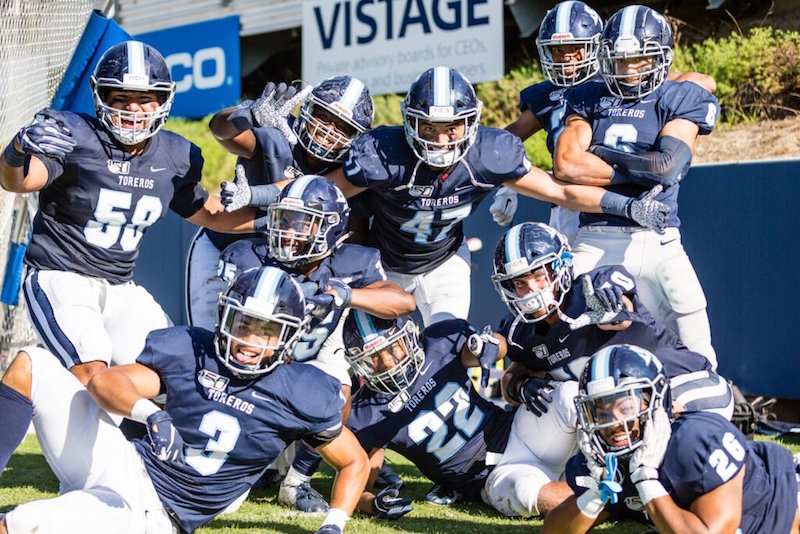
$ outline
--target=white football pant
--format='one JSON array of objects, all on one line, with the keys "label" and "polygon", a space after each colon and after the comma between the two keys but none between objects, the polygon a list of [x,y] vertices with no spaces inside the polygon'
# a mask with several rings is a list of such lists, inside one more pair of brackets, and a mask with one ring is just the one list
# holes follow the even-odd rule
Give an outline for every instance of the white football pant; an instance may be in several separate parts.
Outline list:
[{"label": "white football pant", "polygon": [[80,382],[44,349],[30,347],[23,349],[31,357],[33,422],[43,454],[60,483],[60,496],[19,505],[5,516],[9,534],[48,534],[52,533],[111,534],[176,534],[178,530],[166,512],[145,469],[140,456],[107,414],[100,409]]}]

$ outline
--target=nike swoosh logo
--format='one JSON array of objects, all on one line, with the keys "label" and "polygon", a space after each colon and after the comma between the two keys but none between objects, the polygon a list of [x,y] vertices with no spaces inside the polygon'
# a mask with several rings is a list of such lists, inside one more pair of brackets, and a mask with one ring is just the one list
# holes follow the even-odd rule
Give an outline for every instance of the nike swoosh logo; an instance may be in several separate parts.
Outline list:
[{"label": "nike swoosh logo", "polygon": [[677,240],[677,238],[672,238],[674,239],[665,240],[661,240],[661,242],[660,242],[662,246],[668,244]]},{"label": "nike swoosh logo", "polygon": [[424,375],[428,369],[432,364],[432,362],[429,362],[428,364],[423,367],[420,371],[420,375]]},{"label": "nike swoosh logo", "polygon": [[271,398],[260,395],[255,391],[251,391],[251,396],[257,399],[263,400],[269,402],[274,402]]},{"label": "nike swoosh logo", "polygon": [[471,188],[472,186],[472,184],[468,184],[463,186],[457,187],[454,190],[454,192],[456,192]]},{"label": "nike swoosh logo", "polygon": [[150,172],[159,172],[167,169],[165,168],[156,168],[151,165],[150,168]]},{"label": "nike swoosh logo", "polygon": [[568,334],[563,337],[564,338],[559,337],[559,343],[564,343],[564,341],[571,335],[569,334]]}]

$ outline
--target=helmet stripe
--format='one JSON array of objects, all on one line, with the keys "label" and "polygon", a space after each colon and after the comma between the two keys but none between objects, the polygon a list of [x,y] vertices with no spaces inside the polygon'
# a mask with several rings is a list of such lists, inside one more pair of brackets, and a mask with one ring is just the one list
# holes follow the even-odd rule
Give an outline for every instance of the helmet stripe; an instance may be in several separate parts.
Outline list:
[{"label": "helmet stripe", "polygon": [[148,76],[145,68],[144,51],[143,43],[139,41],[128,41],[126,46],[128,58],[128,74]]},{"label": "helmet stripe", "polygon": [[364,83],[355,78],[351,78],[349,83],[339,101],[344,108],[348,110],[353,110],[356,106],[361,95],[364,89]]},{"label": "helmet stripe", "polygon": [[366,312],[359,310],[352,310],[352,312],[355,316],[355,324],[363,341],[367,341],[378,333],[375,327],[371,316]]},{"label": "helmet stripe", "polygon": [[570,17],[574,1],[566,1],[559,4],[557,9],[556,20],[555,33],[559,34],[562,33],[570,33]]},{"label": "helmet stripe", "polygon": [[317,176],[315,175],[303,175],[295,180],[291,183],[289,192],[286,196],[290,198],[301,198],[311,180]]},{"label": "helmet stripe", "polygon": [[265,268],[263,271],[253,292],[253,297],[258,300],[263,301],[270,302],[274,299],[268,297],[278,294],[276,290],[281,278],[284,273],[280,269],[274,268]]},{"label": "helmet stripe", "polygon": [[595,355],[591,370],[590,381],[592,381],[610,376],[610,356],[613,349],[605,348]]},{"label": "helmet stripe", "polygon": [[451,88],[451,83],[450,68],[446,67],[435,67],[433,75],[433,91],[434,97],[433,106],[448,106],[452,103],[450,102]]},{"label": "helmet stripe", "polygon": [[635,23],[640,6],[629,6],[624,8],[621,17],[619,34],[619,38],[626,37],[631,37],[634,35]]},{"label": "helmet stripe", "polygon": [[520,258],[522,255],[519,244],[520,236],[523,226],[523,224],[518,224],[510,229],[507,234],[506,243],[505,259],[506,263],[510,263]]}]

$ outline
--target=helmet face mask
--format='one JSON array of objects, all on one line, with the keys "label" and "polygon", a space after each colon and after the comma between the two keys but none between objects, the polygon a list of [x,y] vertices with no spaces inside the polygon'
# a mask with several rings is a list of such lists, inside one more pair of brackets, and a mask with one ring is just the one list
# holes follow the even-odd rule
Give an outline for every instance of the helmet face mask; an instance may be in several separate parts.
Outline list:
[{"label": "helmet face mask", "polygon": [[[446,67],[435,67],[422,73],[411,86],[401,106],[406,140],[417,158],[433,168],[448,168],[463,158],[476,139],[483,103],[478,99],[470,82],[459,72]],[[449,140],[431,139],[422,130],[427,126],[437,131],[447,130]]]},{"label": "helmet face mask", "polygon": [[[552,84],[561,87],[570,87],[580,84],[595,75],[599,69],[597,54],[603,26],[601,18],[594,10],[581,1],[562,2],[549,11],[542,21],[536,42],[543,73]],[[566,56],[572,56],[569,60]]]},{"label": "helmet face mask", "polygon": [[391,395],[401,394],[411,387],[417,378],[425,357],[419,341],[415,323],[407,317],[402,317],[392,320],[384,320],[370,316],[365,312],[353,309],[346,320],[343,333],[345,344],[345,358],[355,373],[364,380],[365,385],[374,391]]},{"label": "helmet face mask", "polygon": [[374,109],[372,99],[368,90],[360,80],[347,76],[340,76],[322,81],[312,91],[301,107],[300,115],[293,125],[300,143],[309,154],[318,159],[327,162],[341,162],[354,141],[364,132],[371,128],[374,116]]},{"label": "helmet face mask", "polygon": [[604,30],[598,53],[601,74],[610,92],[624,99],[639,99],[655,91],[667,78],[673,57],[671,30],[664,17],[652,9],[641,6],[629,6],[612,16]]},{"label": "helmet face mask", "polygon": [[[530,323],[541,321],[556,311],[563,302],[571,287],[573,274],[572,267],[572,257],[566,238],[550,227],[541,223],[522,223],[509,229],[500,240],[495,250],[493,284],[507,308],[523,322]],[[523,279],[527,290],[523,295],[518,294],[514,281]],[[530,289],[530,283],[532,277],[538,289]]]},{"label": "helmet face mask", "polygon": [[217,356],[234,375],[245,379],[256,378],[270,372],[278,365],[292,359],[291,353],[295,345],[306,329],[308,321],[305,315],[305,302],[300,288],[290,276],[276,268],[266,267],[246,271],[238,276],[224,294],[220,295],[218,307],[219,318],[216,332]]},{"label": "helmet face mask", "polygon": [[[167,120],[174,96],[175,86],[171,79],[169,69],[164,59],[159,52],[149,45],[136,41],[128,41],[111,47],[101,57],[90,80],[97,118],[112,135],[123,145],[136,145],[155,135]],[[157,106],[147,103],[144,95],[152,95]],[[130,110],[130,102],[137,102],[136,111]],[[153,108],[148,112],[143,108]]]},{"label": "helmet face mask", "polygon": [[612,345],[599,351],[589,359],[579,380],[579,393],[575,399],[578,415],[578,427],[583,439],[588,442],[592,453],[598,458],[603,458],[607,455],[618,456],[627,456],[641,446],[643,433],[652,420],[654,410],[661,406],[670,412],[671,397],[667,378],[658,359],[646,349],[629,345]]},{"label": "helmet face mask", "polygon": [[284,188],[277,201],[269,206],[267,210],[270,222],[267,235],[270,254],[281,263],[290,267],[295,267],[323,259],[333,251],[345,237],[349,217],[350,209],[344,196],[336,186],[326,178],[314,175],[305,175]]}]

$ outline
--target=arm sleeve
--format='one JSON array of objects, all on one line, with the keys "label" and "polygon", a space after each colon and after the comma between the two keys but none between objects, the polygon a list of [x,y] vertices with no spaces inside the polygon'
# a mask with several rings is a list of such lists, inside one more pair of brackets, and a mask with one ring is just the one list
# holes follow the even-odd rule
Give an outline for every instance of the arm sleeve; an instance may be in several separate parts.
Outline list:
[{"label": "arm sleeve", "polygon": [[625,152],[600,145],[593,145],[589,150],[614,168],[612,183],[632,182],[647,187],[652,187],[658,184],[669,187],[678,183],[685,174],[691,162],[692,154],[688,145],[679,139],[669,136],[663,136],[658,138],[653,151],[638,154]]}]

